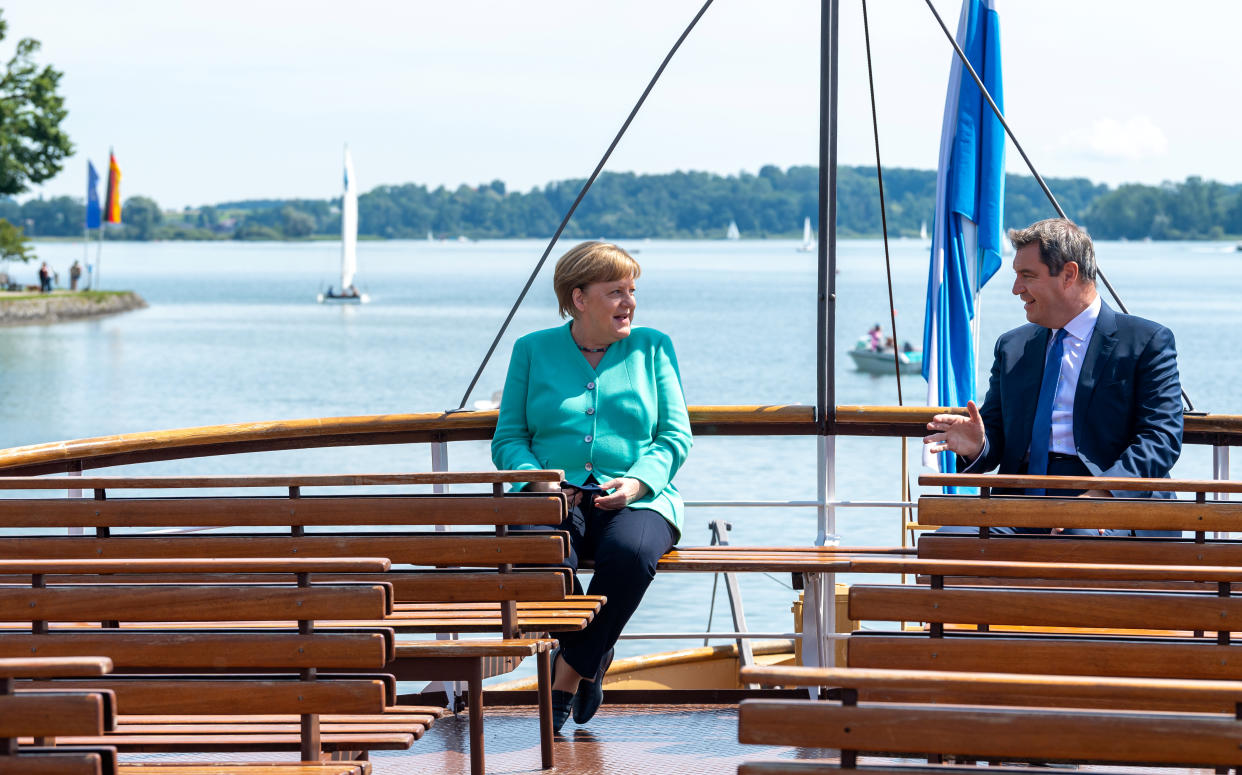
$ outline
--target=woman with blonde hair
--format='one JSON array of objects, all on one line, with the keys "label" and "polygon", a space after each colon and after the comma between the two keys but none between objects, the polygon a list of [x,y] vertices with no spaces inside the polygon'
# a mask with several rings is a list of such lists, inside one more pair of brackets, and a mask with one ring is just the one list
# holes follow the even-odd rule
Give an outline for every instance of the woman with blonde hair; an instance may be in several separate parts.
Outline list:
[{"label": "woman with blonde hair", "polygon": [[[569,323],[523,336],[514,345],[491,449],[497,468],[518,470],[563,469],[570,510],[560,529],[570,533],[569,563],[576,572],[579,558],[594,559],[595,567],[587,593],[608,597],[599,615],[581,632],[562,634],[553,665],[553,717],[558,732],[572,711],[576,723],[588,722],[602,702],[602,681],[613,654],[613,647],[654,576],[658,560],[680,537],[684,504],[672,481],[693,442],[673,344],[663,332],[632,326],[636,305],[635,284],[642,270],[636,261],[617,245],[586,241],[567,252],[557,263],[553,281],[561,316],[570,318]],[[515,486],[528,491],[542,489],[538,483]],[[575,593],[582,594],[575,576]]]}]

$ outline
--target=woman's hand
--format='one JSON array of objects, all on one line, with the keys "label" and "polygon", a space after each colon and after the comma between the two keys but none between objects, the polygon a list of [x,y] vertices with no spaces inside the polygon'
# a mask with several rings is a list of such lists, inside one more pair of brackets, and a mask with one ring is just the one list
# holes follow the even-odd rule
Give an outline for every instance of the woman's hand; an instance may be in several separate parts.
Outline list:
[{"label": "woman's hand", "polygon": [[596,508],[607,510],[618,510],[628,505],[642,496],[647,490],[646,485],[639,480],[634,478],[620,477],[600,484],[603,489],[613,491],[607,495],[596,497],[594,503]]}]

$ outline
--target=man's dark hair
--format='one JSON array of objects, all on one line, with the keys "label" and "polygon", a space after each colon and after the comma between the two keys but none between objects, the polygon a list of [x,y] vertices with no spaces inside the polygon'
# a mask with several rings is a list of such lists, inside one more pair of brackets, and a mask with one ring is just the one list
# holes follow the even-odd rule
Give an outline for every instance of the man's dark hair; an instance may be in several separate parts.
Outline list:
[{"label": "man's dark hair", "polygon": [[1026,228],[1009,230],[1007,236],[1016,250],[1034,243],[1039,243],[1041,260],[1048,266],[1050,275],[1057,276],[1067,262],[1074,261],[1078,266],[1080,279],[1094,284],[1097,273],[1097,266],[1092,242],[1086,230],[1067,219],[1056,218],[1039,221]]}]

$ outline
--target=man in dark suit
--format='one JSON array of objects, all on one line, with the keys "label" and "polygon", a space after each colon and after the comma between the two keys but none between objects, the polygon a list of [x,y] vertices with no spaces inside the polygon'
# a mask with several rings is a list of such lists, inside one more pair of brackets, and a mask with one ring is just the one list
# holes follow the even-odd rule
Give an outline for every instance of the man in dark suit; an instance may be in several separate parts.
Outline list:
[{"label": "man in dark suit", "polygon": [[[924,439],[933,452],[954,451],[963,473],[983,473],[999,466],[1000,473],[1165,478],[1180,455],[1183,426],[1181,395],[1174,338],[1167,328],[1148,320],[1116,312],[1102,302],[1094,284],[1097,272],[1093,246],[1087,233],[1066,219],[1049,219],[1007,234],[1015,248],[1013,293],[1023,299],[1028,324],[1001,335],[996,344],[988,391],[981,410],[969,401],[966,415],[936,415],[927,428],[933,432]],[[1085,493],[1061,491],[1049,494],[1131,497],[1172,497],[1172,493],[1135,493],[1092,489]],[[1016,528],[1015,532],[1046,532]]]}]

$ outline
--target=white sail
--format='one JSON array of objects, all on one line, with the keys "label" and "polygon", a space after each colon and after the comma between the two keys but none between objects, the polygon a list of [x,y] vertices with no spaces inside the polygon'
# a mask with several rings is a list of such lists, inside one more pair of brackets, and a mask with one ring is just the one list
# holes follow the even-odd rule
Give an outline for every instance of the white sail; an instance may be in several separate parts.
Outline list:
[{"label": "white sail", "polygon": [[357,190],[353,162],[347,146],[344,152],[344,187],[341,212],[341,243],[342,247],[341,264],[341,274],[339,290],[340,294],[349,294],[352,288],[357,267],[356,245],[357,241],[358,213]]},{"label": "white sail", "polygon": [[740,233],[737,225],[735,221],[731,220],[727,228],[726,239],[732,240],[736,240],[740,238]]},{"label": "white sail", "polygon": [[808,249],[812,246],[814,241],[812,232],[811,219],[807,216],[804,220],[803,236],[802,243],[804,249]]}]

